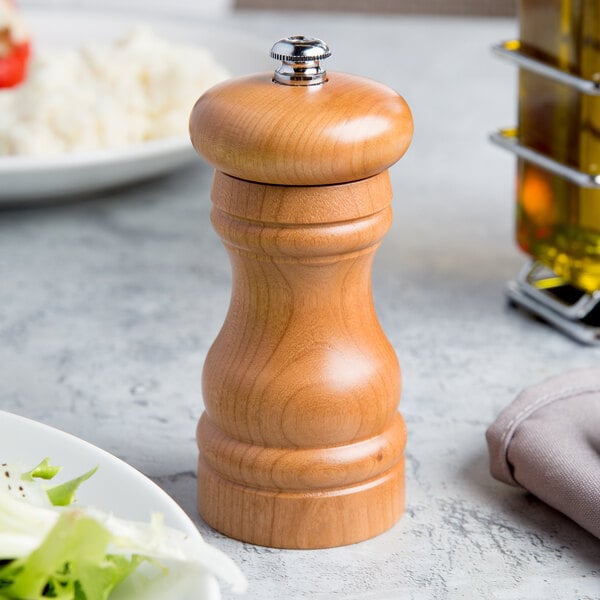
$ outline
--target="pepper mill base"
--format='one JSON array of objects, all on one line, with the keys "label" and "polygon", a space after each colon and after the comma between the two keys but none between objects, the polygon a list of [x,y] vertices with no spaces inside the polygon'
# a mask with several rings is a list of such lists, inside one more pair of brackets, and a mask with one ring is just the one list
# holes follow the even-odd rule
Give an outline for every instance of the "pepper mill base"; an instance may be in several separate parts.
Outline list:
[{"label": "pepper mill base", "polygon": [[[397,414],[390,427],[381,436],[346,446],[317,449],[293,449],[263,448],[242,443],[227,437],[214,426],[204,413],[198,428],[198,441],[200,452],[198,471],[198,508],[203,519],[215,529],[232,538],[262,546],[291,549],[321,549],[351,544],[371,538],[391,528],[399,519],[404,509],[404,483],[406,430],[401,416]],[[214,454],[218,452],[218,462],[212,466]],[[276,489],[278,480],[285,485]],[[344,480],[352,483],[339,484]]]}]

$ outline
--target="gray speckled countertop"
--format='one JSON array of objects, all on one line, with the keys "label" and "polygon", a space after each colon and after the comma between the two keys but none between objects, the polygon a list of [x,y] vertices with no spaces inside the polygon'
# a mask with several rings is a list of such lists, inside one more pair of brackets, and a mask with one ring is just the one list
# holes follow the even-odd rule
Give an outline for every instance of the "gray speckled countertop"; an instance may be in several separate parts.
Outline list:
[{"label": "gray speckled countertop", "polygon": [[416,137],[407,157],[391,170],[395,194],[395,221],[377,256],[373,278],[375,299],[381,322],[399,356],[405,378],[401,407],[408,426],[406,514],[392,530],[374,539],[348,547],[319,551],[285,551],[255,547],[225,538],[204,525],[195,512],[195,424],[201,412],[200,373],[205,355],[223,320],[229,298],[230,274],[226,255],[209,224],[210,170],[201,164],[139,187],[66,203],[0,211],[0,407],[69,431],[119,456],[148,475],[171,494],[196,521],[207,539],[235,558],[250,579],[249,599],[425,599],[430,598],[543,599],[600,598],[600,543],[575,524],[527,494],[496,482],[489,476],[484,431],[498,413],[525,386],[567,369],[598,364],[600,349],[582,347],[508,307],[502,289],[524,261],[513,243],[513,159],[487,144],[486,133],[514,122],[515,71],[491,57],[490,43],[516,35],[513,21],[244,12],[231,18],[231,26],[252,32],[269,42],[298,31],[324,38],[336,52],[328,67],[370,76],[397,88],[413,107]]}]

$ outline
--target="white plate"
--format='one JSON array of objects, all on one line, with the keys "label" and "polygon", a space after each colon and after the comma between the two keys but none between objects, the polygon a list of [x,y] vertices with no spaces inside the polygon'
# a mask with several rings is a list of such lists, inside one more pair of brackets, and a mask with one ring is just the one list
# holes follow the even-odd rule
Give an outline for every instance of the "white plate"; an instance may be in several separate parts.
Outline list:
[{"label": "white plate", "polygon": [[[153,513],[163,513],[166,524],[185,533],[191,538],[201,538],[197,528],[181,508],[159,487],[135,469],[108,453],[74,436],[23,417],[0,411],[0,462],[13,462],[33,467],[46,457],[50,458],[53,464],[64,466],[61,476],[68,480],[98,466],[98,470],[92,478],[83,484],[77,494],[78,504],[92,506],[114,514],[115,516],[147,523]],[[215,590],[215,595],[206,599],[218,598],[219,594]]]},{"label": "white plate", "polygon": [[[189,138],[185,136],[156,140],[117,150],[106,150],[47,158],[19,156],[15,157],[0,157],[0,205],[12,205],[91,192],[132,183],[165,174],[192,162],[202,163],[192,147]],[[209,22],[195,18],[178,18],[149,11],[137,16],[119,12],[108,13],[79,9],[36,9],[25,11],[36,48],[59,46],[78,47],[91,41],[107,41],[116,39],[136,23],[148,23],[162,37],[179,42],[194,43],[209,48],[217,58],[234,76],[270,69],[269,45],[222,22]]]}]

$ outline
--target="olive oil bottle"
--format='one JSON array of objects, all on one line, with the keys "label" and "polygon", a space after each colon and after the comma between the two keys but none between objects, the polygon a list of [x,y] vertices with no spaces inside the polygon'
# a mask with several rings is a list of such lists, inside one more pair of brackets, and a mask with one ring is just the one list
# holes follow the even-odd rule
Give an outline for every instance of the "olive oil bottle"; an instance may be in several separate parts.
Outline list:
[{"label": "olive oil bottle", "polygon": [[[517,184],[517,241],[524,251],[548,266],[564,281],[588,292],[600,291],[600,189],[583,187],[519,158]],[[600,96],[584,93],[569,85],[521,68],[519,78],[519,139],[521,144],[588,175],[600,175]],[[600,0],[520,0],[520,50],[532,58],[570,74],[600,84]]]}]

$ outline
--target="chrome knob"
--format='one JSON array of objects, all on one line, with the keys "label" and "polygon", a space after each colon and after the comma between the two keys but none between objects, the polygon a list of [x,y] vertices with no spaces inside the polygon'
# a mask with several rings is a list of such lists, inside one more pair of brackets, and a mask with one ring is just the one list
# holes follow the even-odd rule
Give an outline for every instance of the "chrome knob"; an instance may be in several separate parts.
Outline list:
[{"label": "chrome knob", "polygon": [[283,62],[274,72],[273,81],[280,84],[296,86],[318,85],[327,81],[326,72],[320,65],[320,61],[331,56],[331,52],[327,45],[320,39],[299,35],[281,39],[273,45],[270,54],[272,58]]}]

